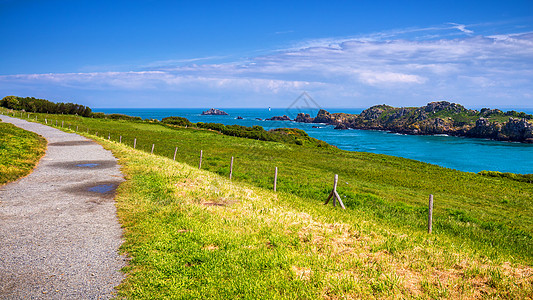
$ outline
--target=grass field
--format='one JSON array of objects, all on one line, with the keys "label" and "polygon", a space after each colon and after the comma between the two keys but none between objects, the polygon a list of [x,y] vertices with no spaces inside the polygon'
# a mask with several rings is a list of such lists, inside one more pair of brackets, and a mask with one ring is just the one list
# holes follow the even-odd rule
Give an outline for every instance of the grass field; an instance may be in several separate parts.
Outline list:
[{"label": "grass field", "polygon": [[[39,120],[60,118],[58,124],[64,121],[64,127],[102,137],[100,141],[112,149],[123,165],[128,181],[121,185],[117,199],[121,218],[127,232],[124,250],[132,256],[130,275],[120,291],[128,297],[200,297],[204,295],[217,298],[252,296],[254,290],[264,298],[368,297],[485,297],[526,298],[532,294],[533,237],[533,186],[529,183],[456,171],[402,158],[235,138],[208,131],[191,128],[170,128],[157,124],[64,116],[39,115]],[[346,211],[322,205],[331,188],[334,174],[339,174],[340,182],[338,190],[347,207]],[[435,195],[434,234],[426,234],[427,198],[430,193]],[[271,194],[274,167],[279,167],[278,194]],[[232,183],[227,181],[231,156],[236,157]],[[201,171],[197,170],[200,149],[205,153]],[[178,146],[177,163],[170,160]],[[138,152],[131,149],[135,137]],[[122,145],[116,143],[122,135]],[[153,145],[155,155],[149,155]]]},{"label": "grass field", "polygon": [[128,276],[119,289],[121,296],[134,299],[197,298],[233,299],[238,298],[250,299],[385,298],[529,298],[533,292],[533,269],[529,266],[508,262],[498,262],[462,249],[447,235],[429,235],[419,229],[384,225],[379,218],[322,205],[287,192],[276,193],[241,182],[231,182],[225,177],[165,158],[134,150],[130,147],[100,139],[101,143],[118,157],[128,180],[119,187],[117,198],[118,213],[125,230],[126,243],[121,248],[133,258],[126,269]]},{"label": "grass field", "polygon": [[26,131],[7,123],[0,122],[0,186],[9,182],[13,181],[30,173],[45,152],[46,146],[46,140],[38,135],[34,133]]}]

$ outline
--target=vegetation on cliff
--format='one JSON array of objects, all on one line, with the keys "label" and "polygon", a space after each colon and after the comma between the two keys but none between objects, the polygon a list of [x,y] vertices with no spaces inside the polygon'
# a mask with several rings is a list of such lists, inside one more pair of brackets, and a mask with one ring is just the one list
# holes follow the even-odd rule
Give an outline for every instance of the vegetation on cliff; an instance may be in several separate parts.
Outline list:
[{"label": "vegetation on cliff", "polygon": [[460,136],[533,143],[533,116],[520,112],[512,111],[504,112],[500,110],[484,108],[479,111],[467,109],[461,105],[444,101],[432,102],[422,107],[405,107],[399,108],[386,105],[379,105],[368,108],[358,115],[341,113],[330,113],[324,110],[320,110],[315,118],[311,118],[308,114],[299,114],[294,121],[310,123],[324,123],[337,126],[336,129],[348,129],[346,128],[385,130],[399,133],[428,135],[433,134],[444,134]]}]

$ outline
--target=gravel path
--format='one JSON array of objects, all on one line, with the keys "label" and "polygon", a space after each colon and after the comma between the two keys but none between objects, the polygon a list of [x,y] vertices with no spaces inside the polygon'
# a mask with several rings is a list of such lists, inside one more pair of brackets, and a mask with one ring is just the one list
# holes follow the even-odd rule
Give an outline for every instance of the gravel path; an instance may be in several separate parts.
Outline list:
[{"label": "gravel path", "polygon": [[114,287],[120,284],[123,274],[119,271],[125,264],[125,258],[118,254],[122,232],[117,219],[114,203],[114,190],[123,180],[119,167],[110,151],[105,150],[98,144],[78,135],[68,133],[46,126],[0,115],[0,120],[13,124],[26,130],[36,132],[48,140],[48,149],[37,167],[30,175],[15,182],[0,187],[0,299],[109,299],[115,295]]}]

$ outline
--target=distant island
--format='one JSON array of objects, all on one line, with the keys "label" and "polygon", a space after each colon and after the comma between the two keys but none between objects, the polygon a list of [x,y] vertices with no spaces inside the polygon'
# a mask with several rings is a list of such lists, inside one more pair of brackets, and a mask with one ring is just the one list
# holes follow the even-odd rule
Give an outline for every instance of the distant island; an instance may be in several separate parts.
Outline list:
[{"label": "distant island", "polygon": [[467,109],[462,105],[445,101],[427,103],[424,107],[394,107],[386,105],[379,105],[368,108],[360,114],[330,113],[322,108],[314,119],[309,114],[299,113],[294,121],[306,123],[322,123],[336,126],[335,129],[360,129],[383,130],[398,133],[417,135],[427,135],[444,134],[455,136],[482,138],[505,141],[511,141],[527,143],[533,143],[533,116],[522,112],[510,111],[504,112],[498,109],[483,108],[479,111]]},{"label": "distant island", "polygon": [[229,114],[221,110],[213,108],[210,109],[206,111],[202,112],[202,115],[227,115]]}]

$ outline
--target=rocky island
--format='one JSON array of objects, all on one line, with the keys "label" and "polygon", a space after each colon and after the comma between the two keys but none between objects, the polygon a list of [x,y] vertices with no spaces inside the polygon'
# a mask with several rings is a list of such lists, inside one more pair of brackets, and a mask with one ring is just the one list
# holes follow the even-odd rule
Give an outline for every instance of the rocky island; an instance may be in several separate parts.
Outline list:
[{"label": "rocky island", "polygon": [[272,121],[292,121],[288,116],[284,115],[282,116],[274,116],[270,118],[265,119],[265,120]]},{"label": "rocky island", "polygon": [[323,123],[336,126],[335,129],[361,129],[384,130],[397,133],[421,135],[448,134],[446,135],[480,138],[528,143],[533,143],[533,116],[522,112],[510,111],[504,112],[497,109],[484,108],[479,111],[467,109],[462,105],[445,101],[427,103],[425,107],[403,107],[399,108],[386,105],[377,105],[364,110],[361,114],[331,113],[321,109],[315,118],[303,113],[298,114],[294,121],[308,123]]},{"label": "rocky island", "polygon": [[229,114],[221,110],[213,108],[210,109],[206,111],[202,112],[202,115],[227,115]]}]

